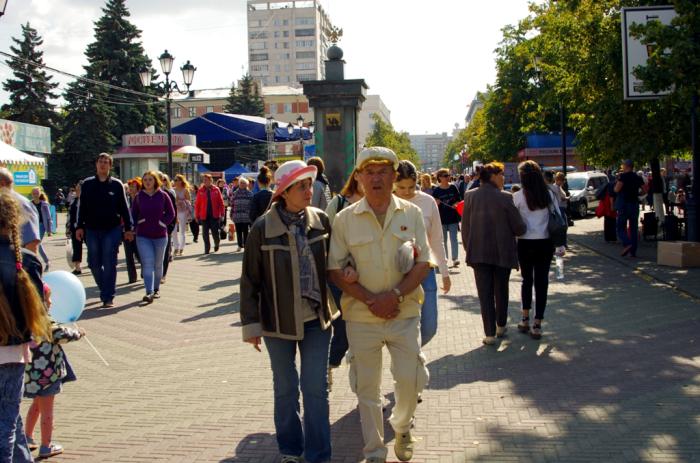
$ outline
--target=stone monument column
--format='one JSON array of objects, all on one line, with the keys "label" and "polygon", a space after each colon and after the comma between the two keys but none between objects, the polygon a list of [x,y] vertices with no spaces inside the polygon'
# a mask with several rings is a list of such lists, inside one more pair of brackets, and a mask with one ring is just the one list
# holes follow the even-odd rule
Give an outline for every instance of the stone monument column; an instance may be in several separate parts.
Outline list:
[{"label": "stone monument column", "polygon": [[363,79],[344,79],[343,50],[337,46],[338,39],[342,34],[342,30],[334,29],[331,33],[332,46],[328,50],[327,55],[325,80],[307,81],[302,82],[304,95],[308,98],[310,107],[314,108],[315,118],[315,133],[316,155],[324,160],[326,174],[329,180],[331,189],[335,194],[339,192],[354,168],[358,145],[357,134],[357,115],[365,100],[368,87]]}]

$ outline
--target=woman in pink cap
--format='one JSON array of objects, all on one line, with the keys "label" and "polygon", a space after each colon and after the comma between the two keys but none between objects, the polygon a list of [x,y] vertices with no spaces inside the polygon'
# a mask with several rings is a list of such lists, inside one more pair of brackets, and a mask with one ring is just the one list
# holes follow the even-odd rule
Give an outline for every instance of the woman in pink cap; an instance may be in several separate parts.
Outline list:
[{"label": "woman in pink cap", "polygon": [[[274,419],[279,450],[284,463],[305,462],[318,463],[331,461],[331,449],[327,374],[331,323],[339,314],[329,295],[326,279],[326,265],[330,234],[330,224],[325,212],[310,206],[317,169],[300,161],[287,161],[275,173],[276,187],[269,210],[253,224],[246,242],[240,288],[240,312],[244,342],[251,343],[258,352],[263,338],[269,355],[273,375],[274,397]],[[300,417],[299,389],[303,395],[304,411],[303,426]],[[298,349],[301,360],[301,377],[296,369],[295,360]]]}]

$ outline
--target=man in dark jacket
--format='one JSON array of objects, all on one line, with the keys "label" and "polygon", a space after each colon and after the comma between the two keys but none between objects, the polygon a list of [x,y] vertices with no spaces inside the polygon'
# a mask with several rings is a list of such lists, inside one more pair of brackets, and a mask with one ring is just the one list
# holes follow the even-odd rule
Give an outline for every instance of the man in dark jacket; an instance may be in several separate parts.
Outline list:
[{"label": "man in dark jacket", "polygon": [[105,308],[114,307],[113,301],[116,291],[116,277],[117,255],[123,232],[125,240],[133,240],[132,222],[127,203],[124,186],[120,180],[111,177],[112,157],[106,153],[101,153],[96,160],[96,175],[85,179],[82,185],[82,191],[78,205],[76,233],[76,240],[86,239],[88,251],[88,264],[100,291],[100,298]]}]

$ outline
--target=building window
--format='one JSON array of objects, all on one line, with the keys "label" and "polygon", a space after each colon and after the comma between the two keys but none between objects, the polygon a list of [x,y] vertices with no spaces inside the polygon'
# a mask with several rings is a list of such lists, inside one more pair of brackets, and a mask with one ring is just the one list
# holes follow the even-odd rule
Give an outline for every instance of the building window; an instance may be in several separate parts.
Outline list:
[{"label": "building window", "polygon": [[274,38],[279,38],[281,35],[281,31],[274,31]]},{"label": "building window", "polygon": [[315,22],[313,17],[299,17],[295,19],[295,25],[314,25]]},{"label": "building window", "polygon": [[299,62],[301,63],[297,63],[296,69],[299,70],[307,70],[314,69],[315,67],[315,62]]},{"label": "building window", "polygon": [[314,51],[297,51],[296,54],[296,58],[299,59],[315,59],[316,55]]},{"label": "building window", "polygon": [[249,39],[266,39],[267,37],[267,32],[263,31],[253,31],[249,33]]},{"label": "building window", "polygon": [[289,31],[285,31],[287,30],[283,31],[283,37],[287,38],[288,36],[289,38]]},{"label": "building window", "polygon": [[215,111],[214,110],[214,106],[206,106],[206,111],[207,113]]},{"label": "building window", "polygon": [[261,53],[259,54],[250,54],[250,61],[261,61],[268,60],[268,54],[266,53]]},{"label": "building window", "polygon": [[315,34],[315,29],[311,28],[307,28],[309,29],[296,29],[295,32],[295,36],[299,37],[310,36],[314,36]]},{"label": "building window", "polygon": [[292,111],[292,104],[290,103],[284,103],[284,112],[287,113],[291,113]]},{"label": "building window", "polygon": [[289,47],[289,42],[275,42],[275,48],[288,49]]},{"label": "building window", "polygon": [[314,80],[316,79],[316,75],[314,74],[297,74],[296,76],[296,80],[300,82],[310,80]]},{"label": "building window", "polygon": [[275,83],[280,83],[280,76],[275,76],[274,79]]},{"label": "building window", "polygon": [[315,43],[314,40],[297,40],[296,43],[296,47],[299,48],[313,48]]},{"label": "building window", "polygon": [[282,53],[280,54],[279,55],[279,59],[286,60],[290,59],[291,57],[290,53]]},{"label": "building window", "polygon": [[249,46],[251,50],[263,50],[267,48],[267,43],[265,42],[251,42]]},{"label": "building window", "polygon": [[181,108],[179,107],[177,107],[172,109],[172,117],[177,118],[181,118]]},{"label": "building window", "polygon": [[189,117],[195,117],[196,115],[196,108],[194,107],[189,107],[188,109],[188,113]]},{"label": "building window", "polygon": [[250,66],[251,72],[266,72],[269,70],[268,65],[269,64],[254,64]]}]

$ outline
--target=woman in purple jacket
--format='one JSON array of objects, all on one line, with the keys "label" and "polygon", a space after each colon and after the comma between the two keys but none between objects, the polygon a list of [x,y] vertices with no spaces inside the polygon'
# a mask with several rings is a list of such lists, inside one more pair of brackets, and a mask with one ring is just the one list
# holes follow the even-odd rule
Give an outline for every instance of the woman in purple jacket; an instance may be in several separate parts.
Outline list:
[{"label": "woman in purple jacket", "polygon": [[142,175],[143,188],[136,197],[132,206],[132,214],[136,227],[136,242],[140,257],[146,293],[142,301],[152,303],[154,298],[160,298],[159,289],[163,273],[163,262],[168,240],[168,232],[167,225],[175,219],[175,210],[171,200],[167,194],[160,189],[161,183],[159,176],[154,171],[148,171]]}]

